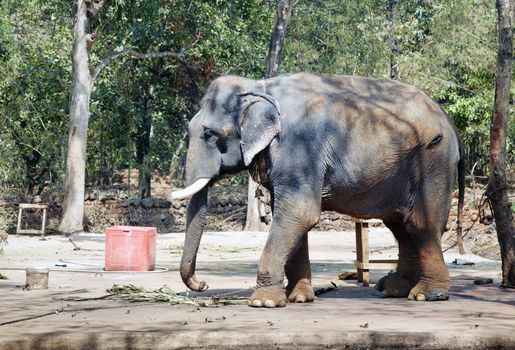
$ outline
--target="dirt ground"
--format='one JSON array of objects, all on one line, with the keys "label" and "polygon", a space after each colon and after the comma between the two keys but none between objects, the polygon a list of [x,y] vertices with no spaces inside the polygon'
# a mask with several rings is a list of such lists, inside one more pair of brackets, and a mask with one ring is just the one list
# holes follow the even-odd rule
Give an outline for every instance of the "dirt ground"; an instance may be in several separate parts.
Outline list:
[{"label": "dirt ground", "polygon": [[[445,253],[445,260],[450,271],[452,282],[450,300],[443,302],[411,302],[404,299],[383,298],[380,292],[360,285],[354,280],[338,280],[338,273],[354,271],[355,248],[354,231],[312,231],[309,236],[310,255],[314,287],[322,292],[312,304],[291,304],[279,309],[257,309],[242,305],[202,307],[149,302],[135,303],[106,299],[90,299],[104,296],[108,288],[130,284],[150,290],[166,285],[175,291],[186,294],[186,288],[182,282],[178,271],[184,232],[158,234],[156,253],[157,270],[152,272],[107,272],[102,269],[104,258],[104,235],[81,233],[72,237],[81,250],[77,249],[62,235],[50,235],[44,238],[12,235],[0,258],[0,272],[9,279],[0,280],[0,349],[244,349],[408,349],[515,349],[515,295],[513,291],[500,289],[500,263],[471,254],[462,257],[475,265],[456,265],[451,262],[460,257],[453,248]],[[249,297],[256,280],[257,263],[267,237],[264,232],[206,232],[202,240],[197,262],[197,275],[211,286],[205,293],[188,293],[191,297],[220,295]],[[392,235],[385,228],[373,227],[370,233],[371,259],[390,259],[397,257],[397,249]],[[24,269],[28,267],[46,267],[50,269],[48,290],[22,290],[26,280]],[[371,270],[371,280],[375,281],[389,271]],[[492,278],[492,284],[475,285],[474,278]]]}]

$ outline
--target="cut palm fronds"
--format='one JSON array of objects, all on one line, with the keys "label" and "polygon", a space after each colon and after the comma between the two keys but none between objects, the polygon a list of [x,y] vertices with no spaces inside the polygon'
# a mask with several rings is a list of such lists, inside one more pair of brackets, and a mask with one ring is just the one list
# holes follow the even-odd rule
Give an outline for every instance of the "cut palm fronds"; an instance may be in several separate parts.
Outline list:
[{"label": "cut palm fronds", "polygon": [[147,290],[141,287],[137,287],[131,284],[120,286],[115,284],[113,287],[107,290],[109,297],[131,302],[167,302],[173,305],[178,304],[184,304],[197,305],[197,303],[191,298],[184,296],[177,295],[177,293],[168,287],[164,286],[156,289]]},{"label": "cut palm fronds", "polygon": [[220,305],[244,305],[248,304],[248,298],[236,296],[232,297],[223,297],[217,296],[209,297],[199,297],[193,298],[178,294],[167,286],[156,289],[147,290],[141,287],[138,287],[131,284],[120,286],[115,284],[113,287],[107,290],[108,295],[102,298],[103,299],[112,298],[132,302],[167,302],[173,305],[184,304],[193,305],[199,307],[208,307]]}]

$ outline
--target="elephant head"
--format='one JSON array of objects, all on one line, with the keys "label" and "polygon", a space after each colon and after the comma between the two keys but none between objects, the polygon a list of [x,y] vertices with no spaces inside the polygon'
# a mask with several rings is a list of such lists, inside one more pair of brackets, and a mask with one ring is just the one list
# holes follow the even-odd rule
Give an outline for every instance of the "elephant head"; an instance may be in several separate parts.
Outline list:
[{"label": "elephant head", "polygon": [[209,288],[204,281],[199,282],[195,275],[196,258],[202,235],[207,209],[207,188],[219,175],[239,172],[247,168],[257,154],[268,146],[281,129],[279,106],[276,100],[270,95],[258,92],[259,85],[254,80],[234,77],[221,77],[213,82],[201,102],[200,110],[189,122],[189,144],[186,167],[186,180],[190,185],[185,189],[172,193],[172,199],[180,199],[192,196],[187,212],[186,235],[180,269],[182,280],[192,290],[203,291]]}]

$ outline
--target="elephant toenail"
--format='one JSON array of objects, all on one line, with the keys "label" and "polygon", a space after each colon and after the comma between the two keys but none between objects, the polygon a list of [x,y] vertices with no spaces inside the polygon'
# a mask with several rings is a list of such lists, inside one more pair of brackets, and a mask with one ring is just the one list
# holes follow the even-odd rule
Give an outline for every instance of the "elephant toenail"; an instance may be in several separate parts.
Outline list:
[{"label": "elephant toenail", "polygon": [[425,294],[421,293],[420,293],[416,295],[416,300],[419,301],[426,301],[426,297]]},{"label": "elephant toenail", "polygon": [[303,295],[297,295],[295,299],[295,302],[298,303],[302,303],[306,302],[306,297]]},{"label": "elephant toenail", "polygon": [[262,303],[261,300],[255,299],[257,300],[253,300],[252,299],[251,304],[250,306],[257,307],[262,307]]},{"label": "elephant toenail", "polygon": [[272,300],[265,300],[264,305],[264,307],[269,308],[274,308],[276,305],[274,301]]},{"label": "elephant toenail", "polygon": [[285,300],[281,300],[277,305],[277,307],[284,307],[286,306],[286,302]]}]

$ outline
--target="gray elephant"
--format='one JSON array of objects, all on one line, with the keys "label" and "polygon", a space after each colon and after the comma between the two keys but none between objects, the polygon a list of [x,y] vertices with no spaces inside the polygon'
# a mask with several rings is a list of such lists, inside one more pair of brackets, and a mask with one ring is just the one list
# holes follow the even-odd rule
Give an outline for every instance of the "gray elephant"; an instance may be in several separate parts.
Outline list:
[{"label": "gray elephant", "polygon": [[[187,228],[180,270],[183,281],[191,290],[204,291],[209,286],[195,277],[196,259],[206,214],[208,188],[219,175],[249,170],[254,178],[271,192],[273,215],[271,230],[259,263],[256,289],[249,302],[253,307],[282,307],[288,302],[308,302],[314,300],[308,251],[307,232],[317,224],[322,210],[332,210],[359,218],[380,218],[393,233],[399,245],[399,263],[396,272],[383,277],[375,286],[388,297],[407,297],[412,300],[447,300],[450,281],[441,248],[441,237],[449,215],[454,179],[458,172],[459,194],[458,219],[462,214],[464,186],[464,151],[453,123],[440,106],[423,92],[415,87],[394,81],[359,77],[298,73],[258,81],[234,76],[221,77],[213,81],[201,102],[201,108],[189,124],[190,143],[187,156],[186,174],[189,187],[171,194],[173,199],[192,196],[187,213]],[[285,275],[289,284],[284,287]]]}]

